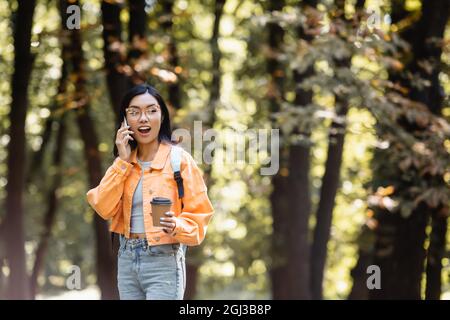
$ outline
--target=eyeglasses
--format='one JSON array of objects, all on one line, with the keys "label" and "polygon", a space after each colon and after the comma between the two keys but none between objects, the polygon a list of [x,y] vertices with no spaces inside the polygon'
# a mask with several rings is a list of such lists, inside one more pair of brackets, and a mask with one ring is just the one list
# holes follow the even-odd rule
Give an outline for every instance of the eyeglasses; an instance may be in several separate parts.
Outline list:
[{"label": "eyeglasses", "polygon": [[130,108],[128,108],[125,110],[130,119],[136,120],[141,118],[142,114],[142,112],[146,112],[145,113],[148,118],[152,117],[152,113],[153,114],[158,112],[158,109],[155,107],[146,108],[145,111],[141,109],[132,107]]}]

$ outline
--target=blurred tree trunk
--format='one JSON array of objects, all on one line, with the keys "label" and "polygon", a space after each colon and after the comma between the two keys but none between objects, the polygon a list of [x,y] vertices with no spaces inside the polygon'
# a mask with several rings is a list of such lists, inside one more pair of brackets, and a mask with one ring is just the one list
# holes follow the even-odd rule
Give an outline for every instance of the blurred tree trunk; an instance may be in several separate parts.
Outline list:
[{"label": "blurred tree trunk", "polygon": [[146,37],[146,32],[147,16],[145,10],[145,0],[129,0],[129,10],[128,39],[130,47],[127,54],[126,46],[121,37],[122,27],[120,16],[123,7],[122,3],[103,0],[101,4],[104,46],[103,47],[108,91],[110,96],[111,103],[117,120],[120,115],[120,104],[123,97],[129,88],[137,84],[144,83],[147,79],[148,68],[143,68],[148,47]]},{"label": "blurred tree trunk", "polygon": [[[220,62],[222,58],[222,54],[218,43],[220,35],[220,21],[221,21],[226,0],[216,0],[214,3],[214,18],[212,34],[209,42],[211,51],[212,69],[213,76],[210,87],[210,92],[208,108],[209,108],[209,120],[205,128],[213,128],[216,120],[216,109],[219,104],[220,100],[221,81],[222,73],[220,66]],[[190,248],[186,266],[187,276],[185,299],[190,300],[194,299],[197,291],[198,271],[203,255],[202,246]],[[206,182],[208,190],[213,183],[212,176],[212,165],[206,165],[204,172]]]},{"label": "blurred tree trunk", "polygon": [[[77,122],[81,137],[84,144],[84,154],[88,170],[89,188],[94,188],[98,185],[102,177],[102,172],[100,154],[98,147],[98,140],[94,125],[89,114],[90,106],[89,97],[86,88],[86,75],[85,64],[82,48],[82,43],[80,30],[75,29],[66,31],[70,39],[70,55],[72,67],[72,73],[70,77],[74,79],[75,83],[74,101],[77,105],[76,112]],[[108,229],[108,223],[102,219],[99,215],[94,214],[94,227],[96,239],[96,250],[97,282],[101,292],[101,299],[118,299],[117,284],[117,280],[115,271],[116,260],[113,256]],[[66,12],[65,8],[69,4],[68,0],[61,0],[61,9],[62,13]],[[62,14],[63,20],[66,15]],[[63,27],[65,30],[65,25],[63,22]],[[77,0],[74,4],[78,4]]]},{"label": "blurred tree trunk", "polygon": [[[7,259],[5,247],[6,246],[5,239],[5,229],[4,231],[5,226],[4,219],[0,224],[0,268],[2,268],[6,267],[7,263]],[[0,299],[5,300],[6,298],[7,288],[8,282],[7,284],[8,278],[4,276],[3,272],[0,272]]]},{"label": "blurred tree trunk", "polygon": [[38,282],[38,277],[44,263],[49,241],[51,237],[51,233],[54,223],[56,215],[58,202],[57,191],[61,184],[62,178],[62,154],[64,146],[65,134],[66,129],[65,124],[65,116],[64,114],[60,117],[56,145],[53,157],[53,167],[56,169],[53,177],[53,181],[47,196],[47,210],[44,217],[43,226],[44,230],[42,234],[36,251],[34,264],[30,281],[31,297],[34,298],[37,292]]},{"label": "blurred tree trunk", "polygon": [[42,167],[42,164],[45,152],[46,151],[51,138],[52,129],[54,121],[54,117],[49,115],[45,121],[44,127],[44,131],[42,135],[42,142],[39,147],[39,149],[32,154],[31,159],[28,170],[28,174],[26,176],[26,184],[29,184]]},{"label": "blurred tree trunk", "polygon": [[427,208],[422,204],[418,209],[414,211],[408,219],[404,219],[398,215],[394,216],[379,212],[377,216],[378,225],[375,230],[376,239],[374,257],[373,263],[381,268],[381,290],[371,290],[369,293],[369,299],[410,299],[421,300],[421,281],[424,268],[425,257],[424,242],[426,238],[425,230],[428,218],[427,213]]},{"label": "blurred tree trunk", "polygon": [[358,251],[358,258],[357,263],[351,271],[351,275],[353,279],[353,284],[350,293],[348,297],[349,300],[368,300],[369,296],[369,291],[367,285],[367,280],[368,276],[367,270],[368,266],[373,265],[373,241],[374,234],[371,228],[371,224],[367,222],[363,226],[357,240],[359,246]]},{"label": "blurred tree trunk", "polygon": [[[56,144],[53,157],[53,166],[55,170],[52,183],[47,195],[47,210],[44,217],[43,224],[43,231],[36,251],[34,264],[30,281],[31,297],[35,298],[38,287],[38,277],[44,263],[49,241],[54,223],[57,210],[58,201],[57,196],[57,191],[61,184],[62,176],[62,153],[64,146],[66,128],[65,121],[65,112],[57,119],[52,115],[47,118],[43,136],[43,144],[46,140],[46,145],[49,143],[52,131],[51,129],[54,122],[58,120],[58,126],[56,138]],[[61,74],[53,108],[53,114],[57,109],[62,107],[58,100],[60,96],[66,93],[68,70],[67,71],[69,57],[70,58],[67,45],[62,45],[62,58],[63,62]],[[37,169],[41,168],[42,157],[44,148],[41,144],[41,148],[34,155],[39,159],[39,163],[37,167],[32,166],[31,171],[35,176]]]},{"label": "blurred tree trunk", "polygon": [[220,62],[222,58],[222,54],[219,47],[219,41],[220,24],[223,14],[225,4],[226,0],[215,0],[214,15],[215,17],[213,26],[212,35],[209,42],[210,46],[212,62],[212,79],[210,89],[209,106],[210,112],[209,127],[212,128],[216,121],[216,109],[220,101],[220,97],[221,83],[222,73],[220,67]]},{"label": "blurred tree trunk", "polygon": [[332,121],[329,133],[328,148],[324,174],[322,178],[322,184],[320,192],[320,199],[316,215],[316,224],[314,230],[313,242],[311,250],[311,281],[312,299],[323,299],[323,281],[325,269],[327,252],[327,245],[330,237],[333,211],[335,204],[335,199],[340,183],[340,174],[342,162],[346,125],[346,116],[348,109],[348,100],[339,96],[335,96],[336,106],[336,119]]},{"label": "blurred tree trunk", "polygon": [[131,75],[128,79],[128,88],[131,88],[132,86],[146,82],[148,77],[148,68],[145,68],[148,48],[148,43],[146,38],[147,22],[147,15],[145,10],[146,0],[129,0],[129,10],[130,14],[129,25],[129,40],[130,48],[128,52],[128,64],[131,68]]},{"label": "blurred tree trunk", "polygon": [[437,211],[432,213],[432,230],[430,236],[430,242],[427,254],[426,277],[426,282],[425,299],[430,300],[439,300],[442,292],[442,260],[445,254],[446,247],[447,217],[446,213]]},{"label": "blurred tree trunk", "polygon": [[174,82],[168,83],[168,102],[171,116],[173,116],[176,111],[181,108],[181,97],[180,78],[179,61],[177,49],[173,27],[173,11],[174,0],[167,0],[162,3],[163,10],[161,20],[161,26],[165,32],[167,40],[167,44],[166,53],[167,57],[166,59],[170,69],[170,71],[174,72],[177,76],[177,80]]},{"label": "blurred tree trunk", "polygon": [[[289,223],[289,238],[287,243],[290,244],[288,250],[289,262],[288,266],[291,282],[291,286],[290,299],[311,299],[309,284],[310,280],[310,248],[308,236],[309,230],[309,221],[311,210],[311,198],[309,173],[310,171],[310,145],[309,141],[311,132],[304,132],[299,130],[299,128],[294,128],[293,135],[300,138],[292,141],[289,146],[289,156],[288,160],[289,174],[288,179],[289,191],[288,195],[290,212]],[[303,71],[294,70],[294,80],[296,84],[296,95],[294,103],[298,108],[304,108],[312,102],[313,95],[312,91],[301,88],[300,84],[305,81],[314,74],[314,67],[311,65]],[[300,8],[305,15],[314,14],[314,10],[317,4],[316,0],[301,1]],[[303,41],[309,43],[314,39],[303,26],[300,26],[297,31],[298,38]]]},{"label": "blurred tree trunk", "polygon": [[104,44],[103,48],[106,74],[107,85],[112,107],[117,121],[120,114],[120,106],[121,100],[127,89],[128,82],[124,70],[126,65],[125,46],[121,38],[122,28],[120,18],[120,16],[122,5],[117,3],[103,0],[101,4],[102,18],[102,24],[103,26],[102,33]]},{"label": "blurred tree trunk", "polygon": [[11,109],[9,117],[10,121],[9,143],[7,148],[8,152],[8,167],[6,193],[5,244],[10,273],[8,283],[7,299],[29,299],[29,282],[26,269],[24,217],[22,198],[25,180],[25,150],[26,146],[25,135],[25,124],[28,105],[28,88],[33,62],[33,58],[30,48],[33,18],[36,0],[19,0],[17,10],[14,17],[14,28],[13,32],[15,56],[14,61],[14,70],[11,87],[12,95]]},{"label": "blurred tree trunk", "polygon": [[[184,300],[194,300],[197,293],[197,287],[199,272],[199,265],[192,263],[190,257],[194,255],[199,255],[202,251],[197,248],[193,247],[188,249],[189,255],[187,255],[186,264],[186,287],[184,295]],[[199,251],[200,253],[195,253]]]},{"label": "blurred tree trunk", "polygon": [[[280,142],[280,164],[278,173],[272,177],[272,192],[270,198],[273,221],[272,244],[272,264],[270,272],[272,288],[272,297],[277,300],[282,299],[289,299],[291,296],[291,286],[292,280],[290,276],[288,265],[290,257],[288,253],[292,251],[288,246],[297,244],[289,244],[288,239],[289,230],[293,227],[290,220],[289,193],[288,169],[286,161],[287,155],[286,147]],[[268,94],[270,112],[274,113],[279,111],[281,102],[283,98],[283,90],[285,74],[284,67],[278,60],[282,49],[283,43],[284,31],[277,22],[272,21],[267,24],[269,53],[267,59],[267,71],[270,77],[269,83]],[[268,2],[267,14],[272,14],[277,11],[281,11],[284,6],[284,1],[272,0]]]}]

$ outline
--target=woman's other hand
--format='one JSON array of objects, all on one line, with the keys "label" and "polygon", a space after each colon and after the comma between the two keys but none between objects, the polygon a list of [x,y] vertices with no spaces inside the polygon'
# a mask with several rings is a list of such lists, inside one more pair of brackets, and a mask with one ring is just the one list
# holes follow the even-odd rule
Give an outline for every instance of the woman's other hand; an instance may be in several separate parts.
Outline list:
[{"label": "woman's other hand", "polygon": [[176,220],[174,217],[174,213],[171,211],[165,213],[166,217],[164,217],[160,218],[160,222],[163,227],[163,231],[167,233],[173,233],[176,227]]}]

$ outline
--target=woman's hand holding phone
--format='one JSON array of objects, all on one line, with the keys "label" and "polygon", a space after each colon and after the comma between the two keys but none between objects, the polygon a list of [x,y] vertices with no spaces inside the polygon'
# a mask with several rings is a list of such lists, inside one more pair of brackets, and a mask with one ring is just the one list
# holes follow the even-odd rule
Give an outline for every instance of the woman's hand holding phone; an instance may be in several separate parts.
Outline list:
[{"label": "woman's hand holding phone", "polygon": [[131,147],[128,141],[133,140],[134,140],[132,136],[130,135],[134,134],[134,132],[130,130],[125,118],[124,119],[124,120],[116,135],[116,140],[115,142],[118,150],[119,156],[121,159],[128,162],[130,158],[131,152]]}]

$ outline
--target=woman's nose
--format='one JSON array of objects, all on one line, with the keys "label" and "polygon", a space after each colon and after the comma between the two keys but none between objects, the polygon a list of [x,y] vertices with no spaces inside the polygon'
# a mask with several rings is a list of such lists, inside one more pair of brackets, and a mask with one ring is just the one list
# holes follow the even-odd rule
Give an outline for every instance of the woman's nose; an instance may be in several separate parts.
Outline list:
[{"label": "woman's nose", "polygon": [[147,112],[142,112],[139,118],[139,122],[148,122],[150,118],[149,117],[146,113]]}]

